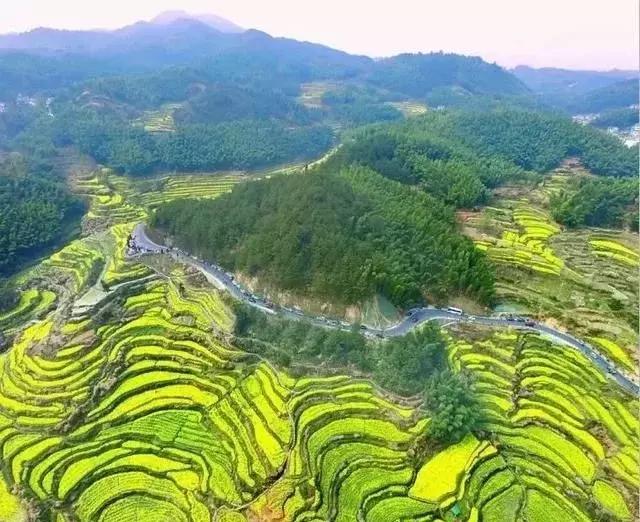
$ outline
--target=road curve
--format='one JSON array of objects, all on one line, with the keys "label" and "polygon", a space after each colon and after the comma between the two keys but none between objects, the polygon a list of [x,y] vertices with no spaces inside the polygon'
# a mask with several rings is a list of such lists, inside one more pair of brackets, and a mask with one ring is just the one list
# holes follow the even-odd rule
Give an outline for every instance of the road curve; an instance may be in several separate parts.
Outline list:
[{"label": "road curve", "polygon": [[[566,333],[538,323],[528,326],[522,320],[500,317],[463,315],[432,307],[414,308],[405,318],[396,324],[384,329],[362,325],[358,326],[363,334],[370,337],[387,338],[405,335],[418,326],[428,321],[464,322],[495,327],[509,327],[523,330],[536,331],[559,343],[573,347],[591,360],[595,366],[626,391],[636,396],[640,396],[640,386],[637,382],[638,375],[632,376],[619,369],[612,361],[602,355],[592,346]],[[237,283],[232,275],[213,263],[203,261],[180,250],[155,243],[147,235],[145,225],[140,223],[135,226],[128,244],[127,256],[135,256],[152,253],[166,253],[181,262],[187,263],[202,272],[212,284],[222,290],[228,291],[233,297],[267,313],[280,315],[292,319],[305,319],[318,326],[335,329],[350,330],[355,326],[342,321],[304,315],[303,310],[276,306],[262,297],[254,295]]]}]

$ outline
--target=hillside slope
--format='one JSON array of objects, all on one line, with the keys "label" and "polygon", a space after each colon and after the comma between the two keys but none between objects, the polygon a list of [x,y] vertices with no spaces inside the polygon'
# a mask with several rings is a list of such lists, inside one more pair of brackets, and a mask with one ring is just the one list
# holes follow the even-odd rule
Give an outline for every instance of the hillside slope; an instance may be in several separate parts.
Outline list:
[{"label": "hillside slope", "polygon": [[212,201],[178,201],[158,207],[151,224],[173,237],[176,244],[205,258],[219,262],[229,269],[255,275],[286,290],[349,304],[360,302],[380,292],[397,305],[406,308],[421,301],[426,297],[442,299],[449,293],[467,294],[485,303],[490,301],[492,293],[492,275],[482,256],[455,232],[452,212],[433,197],[388,180],[370,169],[355,168],[280,177],[238,186],[229,194]]},{"label": "hillside slope", "polygon": [[[488,330],[480,327],[450,329],[444,337],[451,371],[469,378],[477,403],[475,411],[481,420],[476,433],[444,448],[430,436],[431,417],[418,399],[402,399],[378,387],[367,375],[357,376],[340,371],[330,377],[319,372],[332,370],[321,364],[280,366],[267,358],[263,348],[254,353],[241,349],[232,337],[234,318],[222,295],[186,267],[165,258],[125,258],[124,253],[128,232],[159,198],[184,198],[192,186],[174,175],[167,187],[132,184],[132,180],[109,172],[98,172],[77,182],[91,202],[90,214],[104,226],[80,241],[74,241],[33,270],[20,275],[24,290],[18,306],[0,316],[0,326],[10,339],[10,350],[0,354],[0,423],[4,431],[0,461],[7,472],[0,477],[0,505],[14,517],[30,512],[45,522],[151,520],[244,522],[277,518],[285,522],[315,520],[393,522],[399,519],[519,521],[522,513],[529,522],[617,520],[637,519],[638,400],[618,389],[581,354],[526,332]],[[387,342],[359,340],[362,350],[388,351],[390,362],[406,360],[404,371],[421,372],[414,348],[397,354]],[[297,350],[312,350],[320,339],[300,337],[294,342]],[[202,175],[198,191],[217,181],[219,177]],[[305,328],[287,325],[291,340]],[[458,388],[440,390],[440,395],[457,396]],[[339,345],[334,358],[344,357],[345,345]],[[605,256],[602,273],[613,269]],[[418,347],[431,350],[431,342]]]}]

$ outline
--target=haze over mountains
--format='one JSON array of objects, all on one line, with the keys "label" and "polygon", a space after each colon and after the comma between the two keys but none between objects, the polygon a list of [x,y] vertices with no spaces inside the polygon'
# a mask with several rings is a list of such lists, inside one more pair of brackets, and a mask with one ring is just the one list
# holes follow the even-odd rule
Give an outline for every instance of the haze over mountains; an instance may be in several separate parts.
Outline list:
[{"label": "haze over mountains", "polygon": [[[476,57],[445,53],[414,54],[406,53],[380,60],[351,54],[319,44],[272,36],[259,30],[242,28],[230,21],[215,15],[205,14],[192,15],[183,11],[167,11],[148,21],[142,21],[114,30],[66,30],[39,28],[24,33],[0,35],[0,87],[5,96],[48,94],[92,78],[136,74],[154,74],[172,67],[188,67],[190,83],[209,82],[274,86],[288,96],[295,96],[303,83],[322,81],[347,81],[376,90],[375,96],[389,101],[406,99],[421,100],[432,106],[476,106],[478,96],[486,106],[487,99],[509,98],[510,103],[531,108],[541,104],[574,113],[628,106],[637,96],[637,82],[615,83],[636,79],[639,73],[631,71],[594,72],[520,66],[510,71]],[[610,87],[614,90],[605,94],[606,103],[594,103],[591,91]],[[584,96],[584,100],[576,100],[575,95]]]},{"label": "haze over mountains", "polygon": [[[350,54],[321,45],[284,38],[276,38],[255,29],[243,31],[232,23],[217,17],[205,16],[184,17],[182,12],[168,12],[149,22],[140,22],[112,31],[70,31],[42,28],[23,33],[0,36],[0,75],[12,77],[11,86],[29,92],[64,87],[81,79],[112,74],[145,73],[172,66],[192,67],[224,81],[237,81],[248,74],[277,80],[278,84],[291,80],[298,84],[318,80],[353,79],[408,96],[421,97],[434,89],[457,87],[463,94],[524,95],[528,90],[519,80],[497,65],[487,63],[479,58],[439,53],[423,54],[405,54],[381,60]],[[27,64],[19,53],[29,53]],[[27,71],[33,66],[33,75]]]},{"label": "haze over mountains", "polygon": [[219,33],[240,33],[244,30],[229,21],[214,15],[197,15],[193,16],[181,11],[169,11],[160,14],[150,21],[142,21],[114,30],[66,30],[41,27],[22,33],[12,33],[0,36],[0,49],[43,51],[89,52],[103,50],[128,40],[134,41],[139,44],[144,43],[145,39],[158,37],[167,31],[171,37],[176,32],[188,29],[207,34],[212,37]]},{"label": "haze over mountains", "polygon": [[[28,10],[23,28],[48,23],[85,28],[101,22],[111,30],[37,30],[0,37],[0,466],[0,522],[278,522],[521,521],[627,522],[640,519],[638,452],[638,272],[638,74],[502,67],[474,54],[488,55],[502,28],[515,33],[501,42],[507,53],[519,46],[545,47],[544,29],[512,5],[526,24],[507,23],[507,2],[491,17],[487,2],[468,2],[444,25],[432,15],[456,2],[371,3],[334,0],[283,7],[275,2],[247,2],[252,18],[236,17],[247,30],[219,17],[174,11],[151,17],[165,0],[80,4],[71,0],[29,0],[4,10],[0,27],[18,27],[11,13]],[[357,41],[368,34],[399,54],[379,59],[312,43],[340,30]],[[564,2],[546,13],[539,1],[531,9],[562,25]],[[564,36],[578,28],[598,45],[609,43],[578,24],[559,28]],[[572,42],[587,66],[599,66],[582,42]],[[458,52],[410,53],[427,42]],[[370,14],[381,4],[389,15],[376,27]],[[145,19],[122,28],[109,21],[109,13],[127,21]],[[265,21],[280,17],[287,30],[279,31]],[[296,8],[311,20],[297,27]]]},{"label": "haze over mountains", "polygon": [[223,33],[242,33],[245,29],[226,19],[214,14],[191,14],[181,10],[163,11],[149,21],[142,20],[114,30],[101,29],[71,30],[40,27],[24,32],[12,32],[0,36],[0,49],[50,49],[71,50],[83,40],[93,40],[97,46],[103,41],[120,37],[140,31],[144,27],[148,28],[152,26],[165,27],[179,22],[184,26],[186,22],[197,22]]},{"label": "haze over mountains", "polygon": [[153,18],[150,22],[155,24],[164,25],[170,24],[178,20],[190,19],[199,21],[213,28],[225,33],[234,33],[243,32],[245,29],[226,19],[214,14],[198,14],[192,15],[182,10],[172,10],[163,12]]},{"label": "haze over mountains", "polygon": [[[142,21],[114,30],[95,29],[91,30],[69,30],[41,27],[25,32],[0,35],[0,50],[14,50],[87,52],[106,49],[130,39],[139,44],[144,44],[145,37],[156,37],[165,30],[171,33],[181,30],[189,29],[201,34],[205,26],[219,33],[237,35],[244,32],[266,34],[254,29],[246,29],[225,18],[210,13],[192,14],[182,10],[171,10],[162,12],[148,21]],[[637,71],[579,71],[551,68],[532,68],[525,64],[512,69],[515,75],[529,85],[536,91],[539,86],[544,86],[546,92],[550,85],[564,85],[568,82],[576,85],[577,89],[587,90],[608,85],[612,79],[626,79],[639,76]],[[214,33],[209,33],[210,38],[215,38]]]}]

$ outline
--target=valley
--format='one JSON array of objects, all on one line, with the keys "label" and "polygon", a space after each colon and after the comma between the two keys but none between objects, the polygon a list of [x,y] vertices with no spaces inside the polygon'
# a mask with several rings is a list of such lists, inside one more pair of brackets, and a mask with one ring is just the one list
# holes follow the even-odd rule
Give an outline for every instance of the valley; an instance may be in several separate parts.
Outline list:
[{"label": "valley", "polygon": [[[637,123],[638,71],[589,71],[521,66],[509,69],[481,57],[433,51],[369,57],[243,27],[218,16],[173,11],[123,27],[98,31],[43,28],[0,36],[0,522],[630,522],[640,519],[640,425],[638,152],[605,129]],[[348,28],[360,38],[373,7],[369,5]]]},{"label": "valley", "polygon": [[[96,232],[72,244],[20,277],[26,292],[17,308],[2,317],[4,331],[18,333],[9,352],[2,356],[3,459],[11,471],[8,484],[20,486],[27,499],[57,499],[47,511],[58,522],[72,512],[78,520],[108,520],[150,512],[168,514],[180,520],[219,520],[304,519],[339,514],[336,520],[352,520],[356,513],[368,520],[395,520],[397,516],[448,517],[454,511],[485,519],[524,509],[529,520],[547,520],[547,516],[589,521],[591,509],[605,510],[621,520],[630,520],[634,504],[627,499],[640,480],[632,464],[637,447],[637,401],[599,370],[594,348],[624,367],[623,360],[607,350],[606,333],[590,331],[588,351],[557,344],[543,327],[524,328],[515,321],[464,317],[436,310],[418,310],[412,327],[437,316],[444,321],[449,364],[472,375],[482,414],[479,439],[472,435],[442,451],[425,437],[429,419],[422,416],[416,398],[390,395],[364,376],[354,379],[335,371],[310,377],[294,377],[274,363],[233,346],[233,308],[225,297],[229,282],[222,293],[187,266],[197,261],[181,256],[168,273],[148,269],[140,258],[125,256],[127,237],[160,200],[224,194],[230,187],[225,174],[201,177],[191,190],[179,191],[172,178],[160,178],[157,191],[138,192],[125,178],[104,171],[77,181],[77,188],[90,195],[91,205],[86,220]],[[548,233],[550,220],[527,220],[531,210],[515,222]],[[94,283],[105,295],[89,307],[81,305]],[[611,263],[611,258],[590,254],[594,262]],[[383,343],[371,328],[371,343]],[[157,248],[144,239],[138,246]],[[558,277],[551,269],[544,277]]]}]

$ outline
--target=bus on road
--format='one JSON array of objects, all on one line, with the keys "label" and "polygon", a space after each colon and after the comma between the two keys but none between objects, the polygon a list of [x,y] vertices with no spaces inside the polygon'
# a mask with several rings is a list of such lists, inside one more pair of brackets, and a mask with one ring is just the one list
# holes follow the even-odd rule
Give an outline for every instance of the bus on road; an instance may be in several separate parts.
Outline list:
[{"label": "bus on road", "polygon": [[448,307],[447,310],[450,314],[451,313],[458,315],[462,315],[463,313],[464,312],[460,309],[455,307]]}]

